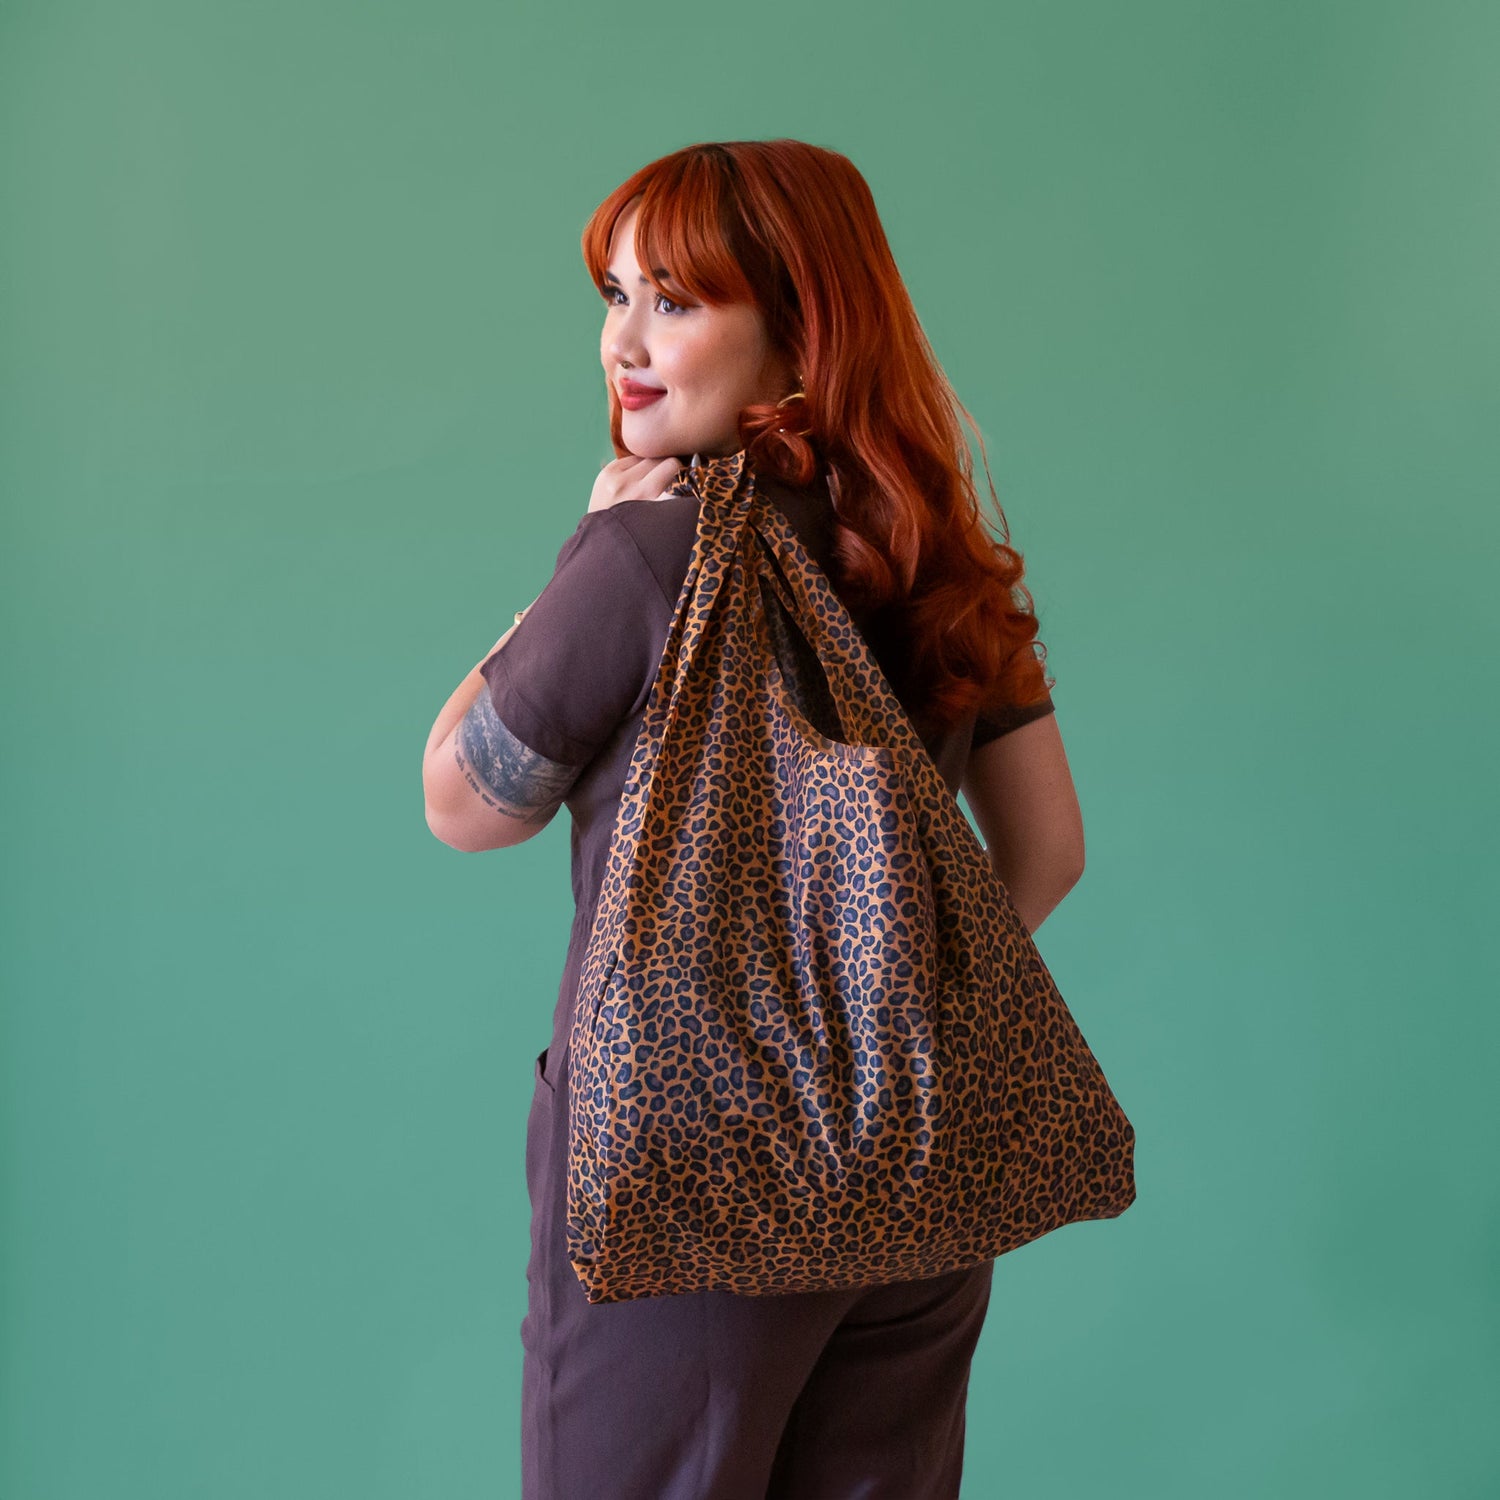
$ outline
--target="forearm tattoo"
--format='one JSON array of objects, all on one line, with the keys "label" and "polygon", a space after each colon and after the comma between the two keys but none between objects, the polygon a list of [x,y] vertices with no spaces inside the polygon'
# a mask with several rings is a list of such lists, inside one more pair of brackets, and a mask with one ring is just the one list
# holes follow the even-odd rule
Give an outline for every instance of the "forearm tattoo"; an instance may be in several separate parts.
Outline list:
[{"label": "forearm tattoo", "polygon": [[460,723],[455,739],[455,758],[467,781],[484,802],[501,812],[526,823],[545,823],[558,809],[583,768],[561,764],[542,756],[518,740],[499,719],[488,693],[482,690]]}]

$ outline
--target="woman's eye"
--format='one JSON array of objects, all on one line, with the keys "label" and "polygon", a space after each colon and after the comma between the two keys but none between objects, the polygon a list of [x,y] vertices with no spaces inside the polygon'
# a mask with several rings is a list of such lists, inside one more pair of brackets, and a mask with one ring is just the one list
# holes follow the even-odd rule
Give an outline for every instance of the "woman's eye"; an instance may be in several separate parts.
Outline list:
[{"label": "woman's eye", "polygon": [[[655,293],[654,298],[659,307],[664,304],[675,310],[668,316],[676,316],[689,310],[687,306],[676,302],[660,293]],[[614,299],[618,296],[623,296],[623,289],[615,286],[606,285],[599,288],[605,301],[611,305],[615,306],[622,305]]]}]

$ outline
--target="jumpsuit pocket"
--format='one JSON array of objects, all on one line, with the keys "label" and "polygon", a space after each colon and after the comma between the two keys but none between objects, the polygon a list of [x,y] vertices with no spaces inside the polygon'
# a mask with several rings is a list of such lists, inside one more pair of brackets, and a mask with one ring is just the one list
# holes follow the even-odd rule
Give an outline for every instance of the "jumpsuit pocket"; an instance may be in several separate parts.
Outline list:
[{"label": "jumpsuit pocket", "polygon": [[540,1084],[550,1092],[555,1092],[555,1084],[547,1078],[546,1065],[550,1048],[550,1044],[537,1055],[534,1064],[534,1081]]},{"label": "jumpsuit pocket", "polygon": [[526,1122],[525,1147],[525,1180],[534,1215],[539,1216],[547,1205],[547,1191],[545,1184],[546,1166],[550,1152],[553,1119],[558,1103],[554,1084],[548,1079],[546,1071],[550,1049],[545,1048],[536,1057],[533,1065],[534,1085]]}]

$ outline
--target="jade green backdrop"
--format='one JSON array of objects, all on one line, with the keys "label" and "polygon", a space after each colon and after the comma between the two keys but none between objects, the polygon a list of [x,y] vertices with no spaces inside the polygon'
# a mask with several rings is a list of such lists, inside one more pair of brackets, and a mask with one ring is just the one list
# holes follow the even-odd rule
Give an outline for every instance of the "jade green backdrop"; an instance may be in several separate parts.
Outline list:
[{"label": "jade green backdrop", "polygon": [[567,815],[526,846],[469,857],[438,843],[424,823],[419,757],[442,702],[546,580],[609,452],[597,338],[603,307],[584,275],[577,238],[594,204],[637,165],[693,140],[794,135],[847,152],[868,177],[932,343],[977,422],[1036,599],[1088,835],[1088,872],[1037,940],[1138,1131],[1138,1203],[1118,1221],[1069,1227],[1001,1259],[971,1382],[965,1496],[1147,1499],[1490,1496],[1500,1483],[1497,1449],[1496,577],[1500,344],[1495,8],[1474,4],[1187,3],[518,8],[456,0],[236,4],[32,2],[0,10],[0,396],[5,819],[0,1078],[0,1491],[10,1500],[399,1500],[515,1496],[528,1219],[522,1155],[532,1056],[546,1043],[570,918]]}]

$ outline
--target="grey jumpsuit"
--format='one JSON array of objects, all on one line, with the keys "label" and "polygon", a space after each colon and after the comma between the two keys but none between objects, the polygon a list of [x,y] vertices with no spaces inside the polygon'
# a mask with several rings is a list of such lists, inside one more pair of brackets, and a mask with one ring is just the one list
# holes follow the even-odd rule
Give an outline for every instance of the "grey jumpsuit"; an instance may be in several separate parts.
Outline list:
[{"label": "grey jumpsuit", "polygon": [[[587,513],[559,553],[554,575],[508,641],[481,667],[497,712],[510,731],[542,756],[583,768],[569,795],[574,919],[548,1045],[534,1059],[524,1170],[532,1212],[527,1311],[520,1328],[523,1350],[521,1438],[523,1500],[951,1500],[959,1496],[970,1364],[987,1309],[994,1263],[935,1278],[864,1289],[753,1298],[715,1291],[589,1305],[567,1258],[565,1242],[569,1035],[577,986],[626,772],[692,549],[698,501],[671,496]],[[922,737],[955,795],[971,748],[1054,710],[1050,696],[1041,703]],[[774,499],[827,573],[832,549],[831,503],[825,479],[798,490],[761,476],[757,488]],[[903,702],[900,639],[884,637],[878,617],[853,615]]]}]

